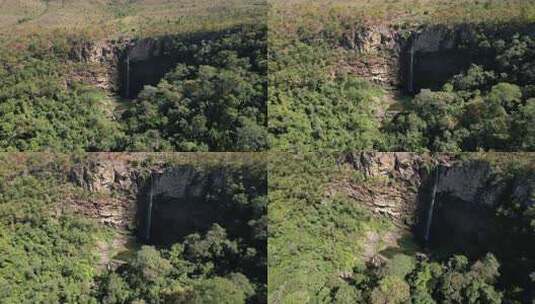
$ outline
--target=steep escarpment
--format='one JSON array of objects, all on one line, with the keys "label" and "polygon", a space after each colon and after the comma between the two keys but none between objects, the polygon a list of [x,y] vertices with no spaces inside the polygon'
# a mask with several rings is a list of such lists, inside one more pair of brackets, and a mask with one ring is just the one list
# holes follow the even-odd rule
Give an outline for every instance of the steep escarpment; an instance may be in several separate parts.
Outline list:
[{"label": "steep escarpment", "polygon": [[[533,99],[535,26],[529,21],[489,22],[478,21],[448,22],[433,21],[415,23],[369,20],[363,16],[348,16],[332,7],[331,13],[316,11],[317,21],[306,14],[294,26],[274,16],[271,39],[271,61],[270,132],[274,146],[280,149],[307,149],[406,151],[533,151],[533,131],[528,122],[533,119]],[[286,117],[293,117],[297,124],[291,124]],[[355,5],[368,5],[363,2]]]},{"label": "steep escarpment", "polygon": [[448,164],[451,157],[445,155],[439,159],[434,159],[428,154],[419,155],[412,153],[355,153],[347,155],[345,161],[370,182],[357,183],[345,182],[351,197],[366,205],[376,214],[386,216],[399,225],[411,225],[417,222],[422,206],[418,202],[420,197],[425,194],[422,186],[431,176],[430,167],[439,163]]},{"label": "steep escarpment", "polygon": [[[222,165],[205,168],[197,165],[181,164],[173,165],[160,161],[144,166],[135,165],[135,157],[113,159],[92,159],[75,165],[70,172],[71,182],[96,195],[90,199],[71,202],[79,212],[112,227],[137,236],[141,242],[163,245],[168,245],[178,241],[195,231],[208,231],[214,223],[219,223],[231,233],[241,234],[244,223],[232,218],[236,209],[231,208],[233,198],[228,190],[223,190],[240,179],[249,191],[256,189],[262,192],[265,185],[255,183],[259,182],[241,167],[226,166]],[[254,195],[250,192],[246,195]]]},{"label": "steep escarpment", "polygon": [[[262,23],[220,24],[216,27],[177,29],[166,19],[168,27],[165,31],[110,33],[87,29],[78,31],[45,29],[34,34],[2,40],[0,62],[0,103],[4,105],[5,123],[2,127],[6,136],[1,140],[4,150],[113,151],[230,151],[264,150],[267,145],[265,130],[266,125],[267,67],[265,60],[267,55],[266,28]],[[28,110],[23,113],[17,110],[21,106]]]},{"label": "steep escarpment", "polygon": [[[176,67],[179,62],[185,63],[190,62],[194,54],[184,50],[184,45],[196,44],[202,41],[210,41],[223,35],[228,31],[220,32],[197,33],[187,35],[171,34],[144,38],[122,37],[115,39],[107,39],[95,41],[85,39],[77,40],[73,38],[69,55],[70,59],[88,64],[96,67],[86,72],[80,71],[79,77],[83,80],[107,91],[127,99],[135,99],[145,85],[156,86],[165,75]],[[229,28],[228,32],[236,31]]]},{"label": "steep escarpment", "polygon": [[[511,298],[528,299],[532,296],[530,275],[535,269],[535,235],[532,224],[535,207],[535,174],[532,155],[512,155],[510,160],[506,161],[507,156],[498,154],[493,159],[475,155],[465,158],[452,155],[420,155],[408,153],[358,153],[346,155],[344,160],[362,175],[362,181],[339,180],[332,184],[333,188],[344,192],[358,204],[373,212],[376,216],[390,218],[398,225],[385,235],[385,241],[392,237],[396,241],[388,241],[386,250],[381,246],[370,246],[367,250],[375,249],[375,255],[364,253],[374,267],[396,262],[388,262],[400,254],[412,256],[416,251],[425,252],[426,259],[437,261],[446,260],[453,255],[461,255],[474,260],[480,259],[491,252],[501,264],[500,273],[496,286]],[[413,239],[419,244],[416,248],[407,246],[405,231],[410,231]],[[510,293],[517,287],[523,291],[516,294]],[[500,165],[495,160],[502,160]]]},{"label": "steep escarpment", "polygon": [[417,93],[422,89],[429,89],[438,90],[455,75],[465,71],[473,64],[493,67],[496,54],[487,50],[481,42],[483,37],[496,41],[516,35],[535,36],[535,25],[495,25],[457,24],[455,25],[423,25],[417,28],[401,28],[390,25],[372,25],[359,27],[344,35],[340,43],[346,49],[358,52],[354,62],[348,62],[355,74],[385,86],[400,89],[407,93],[413,94]]},{"label": "steep escarpment", "polygon": [[[417,225],[426,221],[433,186],[437,196],[459,201],[472,207],[483,209],[495,210],[507,203],[515,202],[521,208],[529,208],[535,204],[533,196],[535,190],[533,182],[535,177],[533,172],[511,177],[501,173],[487,161],[477,159],[462,161],[451,155],[444,154],[433,157],[427,154],[420,155],[413,153],[358,153],[347,155],[345,161],[366,178],[366,182],[339,184],[346,187],[352,197],[368,206],[375,213],[387,216],[399,224]],[[447,203],[443,202],[440,207],[447,208]]]},{"label": "steep escarpment", "polygon": [[[93,154],[72,156],[45,154],[28,155],[15,153],[0,156],[0,186],[2,190],[0,209],[0,239],[3,261],[0,266],[0,283],[10,292],[0,292],[7,303],[25,302],[29,299],[57,302],[76,303],[81,302],[106,303],[121,289],[123,302],[160,302],[164,299],[176,299],[188,303],[211,301],[204,291],[209,290],[218,293],[225,303],[265,303],[267,250],[266,187],[267,180],[264,163],[254,155],[202,155]],[[26,275],[35,270],[30,278]],[[60,286],[69,285],[67,290]]]},{"label": "steep escarpment", "polygon": [[134,229],[136,224],[137,204],[137,199],[139,190],[146,182],[144,175],[151,169],[136,169],[132,168],[128,161],[119,159],[120,160],[93,160],[74,166],[70,174],[70,178],[73,183],[97,195],[91,200],[74,202],[75,207],[83,214],[94,218],[103,223],[122,230]]},{"label": "steep escarpment", "polygon": [[159,172],[152,172],[145,185],[143,197],[144,205],[141,209],[141,215],[137,217],[142,229],[141,233],[146,242],[162,245],[169,244],[182,240],[194,231],[204,232],[209,230],[214,223],[218,223],[228,229],[229,220],[222,207],[210,200],[212,189],[221,189],[226,183],[226,174],[224,169],[218,169],[208,172],[202,172],[191,166],[181,166],[163,170]]}]

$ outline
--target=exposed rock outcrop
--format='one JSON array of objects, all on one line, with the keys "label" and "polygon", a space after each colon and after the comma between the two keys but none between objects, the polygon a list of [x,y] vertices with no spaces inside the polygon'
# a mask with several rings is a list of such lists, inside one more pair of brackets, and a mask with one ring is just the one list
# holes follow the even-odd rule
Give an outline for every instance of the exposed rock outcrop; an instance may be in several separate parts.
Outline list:
[{"label": "exposed rock outcrop", "polygon": [[348,69],[354,74],[370,80],[383,86],[390,87],[408,89],[408,83],[411,78],[410,73],[414,73],[415,89],[426,88],[440,88],[450,77],[467,69],[471,63],[484,64],[490,59],[479,56],[474,57],[473,53],[479,46],[478,38],[482,34],[488,37],[507,37],[517,32],[529,35],[535,35],[535,25],[526,25],[522,27],[506,26],[495,27],[491,26],[467,24],[458,24],[456,25],[429,25],[416,28],[401,28],[391,25],[365,25],[348,32],[340,45],[345,49],[358,54],[353,61],[339,63],[340,69]]},{"label": "exposed rock outcrop", "polygon": [[126,73],[124,61],[126,57],[132,64],[167,55],[173,51],[173,38],[165,36],[156,38],[134,39],[128,38],[116,40],[82,41],[77,42],[73,40],[69,58],[73,60],[86,63],[94,67],[83,71],[77,71],[77,75],[73,75],[73,79],[81,78],[85,81],[107,91],[118,93],[123,89],[125,78],[124,73]]},{"label": "exposed rock outcrop", "polygon": [[434,179],[431,173],[435,170],[439,170],[437,190],[438,195],[446,195],[453,199],[484,208],[490,209],[496,207],[504,197],[511,197],[522,206],[530,206],[535,204],[535,175],[515,179],[511,185],[511,180],[503,177],[487,162],[475,160],[463,161],[446,154],[432,157],[432,155],[411,153],[375,153],[364,152],[347,154],[344,161],[364,175],[366,180],[358,183],[347,181],[340,182],[335,187],[344,189],[348,195],[366,206],[375,213],[390,216],[397,224],[413,224],[418,222],[418,217],[427,206],[426,201],[430,185]]},{"label": "exposed rock outcrop", "polygon": [[88,190],[95,195],[84,199],[78,199],[73,203],[78,211],[90,217],[95,218],[101,222],[114,227],[122,229],[128,229],[133,227],[136,221],[137,203],[137,198],[139,190],[144,182],[143,169],[135,168],[130,164],[128,160],[123,159],[101,160],[90,160],[83,162],[76,166],[71,170],[70,178],[71,182]]},{"label": "exposed rock outcrop", "polygon": [[90,83],[104,90],[114,92],[119,91],[120,65],[120,60],[125,48],[132,42],[127,39],[123,40],[103,40],[90,42],[88,41],[72,43],[70,54],[70,58],[75,61],[84,62],[94,67],[83,71],[77,71],[78,75],[73,75],[73,78],[82,78],[85,82]]},{"label": "exposed rock outcrop", "polygon": [[[160,221],[174,223],[180,216],[187,216],[180,222],[187,223],[192,221],[191,214],[204,213],[208,214],[214,212],[196,203],[204,201],[207,194],[212,188],[222,188],[225,178],[226,171],[222,169],[211,169],[209,173],[190,165],[177,165],[169,167],[162,163],[155,163],[148,166],[135,166],[130,159],[106,159],[98,158],[84,161],[72,168],[70,176],[71,182],[91,192],[92,196],[80,198],[73,198],[71,204],[81,213],[108,225],[124,230],[128,230],[138,226],[138,233],[144,229],[146,220],[145,216],[149,194],[154,197],[155,205],[153,211]],[[185,208],[193,209],[188,212],[179,212]],[[155,230],[160,223],[154,223]],[[162,202],[161,206],[158,202]]]},{"label": "exposed rock outcrop", "polygon": [[125,161],[100,161],[102,162],[92,161],[88,163],[74,167],[71,173],[71,180],[80,186],[94,192],[110,192],[115,191],[132,192],[136,192],[139,172],[133,170]]},{"label": "exposed rock outcrop", "polygon": [[[411,224],[415,222],[415,215],[418,214],[418,199],[420,187],[429,174],[425,169],[425,164],[432,161],[430,155],[420,155],[413,153],[373,153],[363,152],[361,153],[353,153],[347,155],[345,161],[351,165],[355,170],[362,172],[365,177],[369,182],[365,181],[361,183],[354,183],[347,181],[343,187],[350,197],[365,205],[375,213],[388,216],[398,225]],[[443,161],[447,164],[447,156]]]},{"label": "exposed rock outcrop", "polygon": [[[360,54],[354,61],[347,63],[351,68],[351,72],[362,77],[383,85],[396,87],[401,85],[401,67],[400,63],[403,50],[406,47],[407,41],[401,34],[392,28],[385,26],[379,26],[375,27],[363,27],[353,30],[350,34],[346,35],[343,46],[349,50],[354,51]],[[345,63],[339,64],[344,66]]]}]

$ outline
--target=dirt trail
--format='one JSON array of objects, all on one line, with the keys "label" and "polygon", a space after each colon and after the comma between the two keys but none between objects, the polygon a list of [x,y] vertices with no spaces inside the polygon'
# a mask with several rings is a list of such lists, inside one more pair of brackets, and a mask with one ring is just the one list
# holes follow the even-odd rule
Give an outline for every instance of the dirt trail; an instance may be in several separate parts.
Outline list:
[{"label": "dirt trail", "polygon": [[97,248],[100,259],[97,267],[100,271],[113,266],[114,263],[115,265],[124,263],[124,261],[120,261],[114,258],[117,253],[128,250],[128,244],[131,238],[132,237],[124,234],[117,234],[115,238],[111,242],[99,241],[97,243]]},{"label": "dirt trail", "polygon": [[365,239],[367,239],[362,243],[365,244],[362,253],[362,259],[365,261],[369,261],[379,254],[382,250],[387,248],[394,247],[399,247],[398,241],[402,236],[400,232],[396,230],[390,231],[386,233],[382,236],[375,231],[369,231],[366,235]]}]

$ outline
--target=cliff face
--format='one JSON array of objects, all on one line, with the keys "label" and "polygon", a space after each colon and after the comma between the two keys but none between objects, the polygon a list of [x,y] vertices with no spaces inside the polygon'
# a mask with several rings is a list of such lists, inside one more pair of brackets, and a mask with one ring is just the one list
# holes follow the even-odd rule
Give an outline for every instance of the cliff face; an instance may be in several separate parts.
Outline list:
[{"label": "cliff face", "polygon": [[124,97],[135,97],[146,84],[156,84],[176,63],[176,59],[172,61],[173,43],[173,36],[163,36],[155,38],[133,39],[128,38],[116,40],[110,40],[73,42],[69,57],[73,60],[91,65],[93,68],[78,72],[78,78],[82,78],[86,82],[107,91],[120,94]]},{"label": "cliff face", "polygon": [[104,90],[114,92],[119,91],[120,64],[120,60],[125,49],[130,42],[129,40],[121,40],[117,41],[109,40],[103,40],[101,41],[73,43],[70,53],[70,58],[75,61],[87,63],[95,68],[83,71],[79,71],[79,75],[84,81]]},{"label": "cliff face", "polygon": [[178,167],[173,167],[162,171],[158,173],[152,188],[153,194],[154,196],[162,195],[171,198],[181,199],[194,198],[201,198],[208,192],[207,187],[221,187],[224,182],[224,173],[221,169],[210,173],[203,172],[191,166],[180,166]]},{"label": "cliff face", "polygon": [[72,203],[77,211],[100,222],[124,231],[136,231],[138,236],[153,243],[164,243],[175,238],[184,236],[194,231],[208,230],[213,223],[221,221],[220,216],[211,196],[216,194],[214,189],[223,189],[227,172],[223,168],[206,170],[189,165],[177,165],[169,166],[159,163],[144,167],[134,166],[130,160],[124,159],[97,159],[84,162],[76,166],[71,170],[70,179],[73,183],[95,194],[86,199],[81,199]]},{"label": "cliff face", "polygon": [[[515,175],[503,174],[500,168],[482,160],[463,160],[449,154],[434,155],[409,153],[373,153],[364,152],[347,154],[341,162],[352,170],[358,171],[360,178],[355,179],[353,174],[347,174],[330,184],[326,195],[330,196],[337,192],[343,192],[357,204],[379,216],[388,218],[396,225],[383,236],[373,235],[367,236],[363,259],[374,262],[384,247],[373,245],[380,239],[390,247],[402,247],[401,238],[410,231],[413,239],[425,241],[425,248],[437,249],[441,252],[462,253],[469,256],[478,257],[493,251],[498,257],[521,256],[530,250],[535,241],[529,232],[519,230],[517,221],[522,221],[520,214],[504,216],[497,215],[500,208],[506,210],[513,205],[522,211],[535,204],[535,171]],[[437,190],[432,204],[433,187]]]},{"label": "cliff face", "polygon": [[229,220],[222,217],[222,211],[218,208],[224,205],[224,198],[218,198],[215,202],[213,199],[217,192],[215,189],[223,189],[225,181],[225,171],[216,169],[207,171],[200,170],[188,165],[182,165],[177,167],[172,167],[157,173],[153,172],[143,191],[143,195],[140,201],[142,208],[138,209],[138,224],[143,227],[143,234],[146,240],[154,244],[169,244],[181,240],[186,236],[194,232],[208,231],[213,223],[225,224]]},{"label": "cliff face", "polygon": [[466,161],[461,161],[452,156],[444,155],[433,158],[429,155],[419,155],[415,153],[373,153],[363,152],[346,155],[345,161],[366,177],[367,181],[360,183],[345,183],[343,186],[350,196],[368,207],[375,213],[389,216],[398,224],[414,224],[421,221],[427,209],[431,187],[435,180],[434,174],[438,171],[437,194],[472,205],[484,208],[496,208],[503,199],[511,199],[522,206],[530,206],[535,204],[535,173],[528,176],[517,177],[512,180],[501,175],[487,162],[474,160]]},{"label": "cliff face", "polygon": [[443,25],[432,25],[403,29],[388,25],[371,25],[363,26],[346,34],[340,46],[349,51],[357,53],[357,59],[353,62],[346,63],[351,67],[353,73],[384,86],[402,89],[411,93],[417,92],[422,88],[439,89],[449,78],[467,69],[472,63],[481,64],[487,63],[493,59],[491,53],[484,56],[475,56],[474,52],[479,48],[478,38],[483,35],[493,39],[500,39],[510,37],[515,33],[535,35],[535,26],[527,25],[520,27],[504,25],[499,27],[463,24],[449,26]]},{"label": "cliff face", "polygon": [[[342,187],[347,191],[350,197],[354,198],[357,202],[364,205],[374,213],[387,216],[399,225],[412,225],[417,219],[420,207],[418,203],[422,185],[430,174],[425,170],[425,166],[433,160],[427,155],[420,155],[413,153],[373,153],[363,152],[347,154],[345,161],[358,171],[363,174],[366,180],[362,182],[346,183]],[[444,157],[443,162],[448,163],[448,157]]]},{"label": "cliff face", "polygon": [[75,208],[81,213],[87,216],[94,218],[107,225],[117,228],[125,230],[133,227],[136,223],[137,203],[137,198],[139,191],[143,185],[144,181],[142,170],[133,168],[126,160],[93,160],[77,165],[72,169],[70,179],[73,183],[95,194],[96,195],[86,200],[75,202]]},{"label": "cliff face", "polygon": [[443,26],[437,26],[425,28],[418,30],[398,29],[388,26],[372,26],[359,28],[354,35],[349,35],[346,39],[345,47],[359,53],[359,59],[351,64],[355,66],[355,74],[385,86],[392,87],[406,87],[410,79],[410,53],[419,54],[438,54],[456,49],[461,41],[470,40],[472,34],[465,28],[450,28]]},{"label": "cliff face", "polygon": [[358,57],[354,61],[349,63],[354,74],[365,78],[371,81],[382,85],[396,87],[401,86],[402,82],[401,75],[401,56],[409,41],[399,32],[387,26],[378,26],[376,27],[364,27],[356,29],[346,35],[342,44],[345,49],[358,53]]}]

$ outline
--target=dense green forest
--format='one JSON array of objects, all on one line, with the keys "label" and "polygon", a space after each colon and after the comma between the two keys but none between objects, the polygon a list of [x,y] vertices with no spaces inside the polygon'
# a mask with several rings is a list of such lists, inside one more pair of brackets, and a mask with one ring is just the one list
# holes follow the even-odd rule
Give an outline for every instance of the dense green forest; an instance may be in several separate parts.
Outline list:
[{"label": "dense green forest", "polygon": [[[508,197],[503,197],[494,212],[497,218],[512,220],[508,240],[494,239],[495,245],[502,256],[507,251],[516,252],[500,257],[491,251],[477,256],[471,254],[468,248],[458,251],[427,247],[414,236],[404,236],[395,248],[388,245],[391,232],[399,228],[387,214],[378,215],[353,197],[351,191],[357,191],[359,185],[373,185],[379,200],[383,191],[391,191],[390,185],[397,183],[394,177],[368,177],[344,163],[345,155],[314,154],[292,155],[289,163],[287,153],[272,158],[269,188],[269,297],[271,303],[459,303],[532,303],[535,299],[535,271],[534,256],[529,243],[535,236],[535,208],[523,206]],[[512,156],[491,153],[487,155],[474,155],[462,154],[456,157],[462,161],[483,160],[498,169],[503,179],[510,181],[533,177],[533,162],[529,155]],[[376,244],[369,240],[372,235],[377,235],[383,260],[377,260],[367,253]],[[528,237],[523,241],[510,241],[521,235]]]},{"label": "dense green forest", "polygon": [[365,243],[363,236],[370,232],[383,233],[393,226],[391,222],[373,217],[370,212],[358,205],[353,203],[347,195],[337,195],[327,198],[328,186],[339,174],[347,174],[336,166],[338,156],[326,153],[289,154],[282,153],[271,156],[268,189],[269,200],[268,211],[269,224],[268,295],[270,303],[329,303],[332,292],[330,282],[336,282],[339,271],[353,267],[365,261],[359,260],[359,251],[363,250]]},{"label": "dense green forest", "polygon": [[535,130],[531,122],[535,121],[535,50],[535,38],[519,34],[502,39],[502,37],[488,37],[482,34],[478,42],[480,48],[473,48],[474,55],[479,57],[490,56],[494,58],[487,65],[473,65],[469,70],[452,78],[441,91],[424,90],[415,96],[407,107],[408,109],[388,122],[384,128],[387,135],[386,149],[397,151],[419,151],[423,150],[440,151],[470,151],[487,150],[510,151],[535,151]]},{"label": "dense green forest", "polygon": [[[465,3],[446,1],[430,4],[423,1],[395,1],[390,3],[358,1],[353,2],[340,0],[325,4],[308,5],[299,1],[289,4],[276,1],[269,17],[269,132],[273,149],[285,151],[314,151],[320,149],[345,150],[410,151],[531,151],[535,150],[533,129],[530,122],[535,120],[533,86],[535,79],[533,35],[525,33],[534,19],[532,5],[519,6],[516,2],[472,1]],[[443,89],[438,91],[423,90],[415,96],[391,96],[393,91],[401,88],[382,87],[363,78],[355,61],[365,61],[364,66],[390,60],[389,49],[369,56],[349,48],[364,27],[379,28],[379,35],[383,35],[387,29],[397,31],[402,38],[437,24],[446,28],[473,28],[475,39],[462,45],[472,57],[481,60],[443,84]],[[366,7],[367,14],[359,14],[359,7]],[[393,117],[383,114],[392,110]],[[502,10],[501,5],[508,6],[507,12]]]},{"label": "dense green forest", "polygon": [[[233,214],[234,218],[212,225],[208,231],[192,231],[184,238],[168,246],[136,245],[118,253],[113,259],[121,262],[113,266],[101,264],[104,255],[102,243],[114,244],[114,239],[125,232],[101,224],[97,218],[87,218],[76,209],[82,201],[99,201],[105,204],[123,192],[105,194],[92,192],[70,182],[71,168],[82,161],[79,157],[43,154],[5,154],[1,156],[0,237],[0,295],[3,303],[227,303],[266,303],[267,224],[266,213],[266,178],[265,163],[223,163],[219,160],[193,163],[200,168],[226,172],[225,182],[219,187],[212,187],[206,198],[223,214]],[[141,170],[149,170],[153,161],[140,159],[136,161]],[[172,167],[175,161],[170,158],[167,163]],[[136,201],[131,201],[132,208],[136,208]]]},{"label": "dense green forest", "polygon": [[267,56],[266,28],[261,25],[244,28],[208,42],[203,40],[193,42],[187,39],[175,38],[176,48],[172,55],[177,58],[187,58],[187,62],[181,63],[171,72],[167,74],[157,87],[146,86],[122,117],[126,123],[127,144],[126,149],[134,151],[159,151],[164,150],[183,151],[260,151],[267,148],[266,114],[267,79]]},{"label": "dense green forest", "polygon": [[[265,22],[251,22],[255,17],[262,18],[265,7],[256,2],[228,1],[216,5],[209,3],[184,3],[171,13],[165,10],[177,5],[163,1],[150,4],[141,1],[137,3],[95,3],[79,6],[90,11],[86,6],[95,6],[91,16],[110,26],[108,33],[93,21],[70,19],[65,23],[36,28],[36,23],[50,21],[42,16],[29,19],[15,27],[15,32],[0,32],[3,38],[0,47],[0,113],[4,118],[0,127],[0,148],[5,151],[176,151],[256,151],[267,149],[266,115],[267,77],[267,47]],[[120,99],[118,89],[120,79],[111,79],[111,88],[100,88],[96,80],[122,73],[109,69],[121,68],[122,62],[110,62],[102,58],[92,61],[87,58],[93,47],[102,47],[103,40],[111,52],[126,52],[126,41],[142,41],[147,38],[173,40],[172,59],[173,65],[158,85],[148,86],[137,98],[126,100]],[[58,14],[65,18],[73,16],[75,4],[69,2],[60,6],[52,2],[43,15],[49,17]],[[19,4],[5,1],[1,5],[18,13],[26,11]],[[125,12],[110,16],[108,12],[118,10],[122,7]],[[207,17],[203,10],[216,10]]]}]

